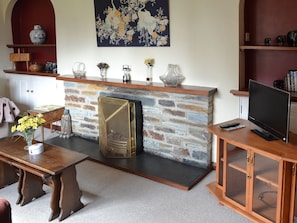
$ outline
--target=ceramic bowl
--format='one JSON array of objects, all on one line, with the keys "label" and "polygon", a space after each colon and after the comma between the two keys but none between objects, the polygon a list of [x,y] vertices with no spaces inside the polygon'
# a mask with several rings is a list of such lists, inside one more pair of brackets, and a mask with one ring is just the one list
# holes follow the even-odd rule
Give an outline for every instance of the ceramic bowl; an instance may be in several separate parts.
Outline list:
[{"label": "ceramic bowl", "polygon": [[38,144],[34,144],[28,147],[29,154],[32,155],[36,155],[40,154],[44,151],[43,144],[41,143],[36,143]]},{"label": "ceramic bowl", "polygon": [[41,64],[31,64],[29,67],[29,71],[34,72],[39,72],[43,69],[43,65]]}]

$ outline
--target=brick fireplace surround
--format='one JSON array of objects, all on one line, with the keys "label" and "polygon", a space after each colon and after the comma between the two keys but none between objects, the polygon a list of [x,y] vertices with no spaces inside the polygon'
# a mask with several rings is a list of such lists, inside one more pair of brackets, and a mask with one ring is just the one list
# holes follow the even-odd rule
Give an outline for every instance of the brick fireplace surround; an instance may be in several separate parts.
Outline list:
[{"label": "brick fireplace surround", "polygon": [[98,118],[98,96],[122,97],[134,100],[139,100],[142,102],[143,116],[143,139],[144,151],[158,156],[194,166],[208,168],[211,164],[212,136],[207,130],[207,126],[213,123],[213,99],[217,89],[213,88],[192,86],[185,86],[174,88],[168,87],[164,87],[163,84],[155,83],[148,85],[144,82],[134,81],[130,83],[124,83],[120,80],[113,79],[101,80],[95,77],[89,77],[82,79],[75,78],[71,75],[58,76],[56,80],[63,80],[65,91],[65,108],[69,109],[72,119],[73,132],[81,137],[91,139],[98,140],[99,135]]}]

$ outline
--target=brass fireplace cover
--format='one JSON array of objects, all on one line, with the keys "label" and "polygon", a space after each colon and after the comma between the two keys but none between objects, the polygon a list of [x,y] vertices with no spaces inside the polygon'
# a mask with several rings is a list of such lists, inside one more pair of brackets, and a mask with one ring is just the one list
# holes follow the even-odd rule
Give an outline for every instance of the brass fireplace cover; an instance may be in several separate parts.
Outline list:
[{"label": "brass fireplace cover", "polygon": [[135,139],[136,137],[136,120],[132,117],[136,116],[132,114],[135,112],[135,108],[134,103],[128,102],[130,100],[103,96],[99,96],[98,101],[99,128],[99,148],[102,153],[105,157],[112,158],[129,158],[135,155],[136,151]]}]

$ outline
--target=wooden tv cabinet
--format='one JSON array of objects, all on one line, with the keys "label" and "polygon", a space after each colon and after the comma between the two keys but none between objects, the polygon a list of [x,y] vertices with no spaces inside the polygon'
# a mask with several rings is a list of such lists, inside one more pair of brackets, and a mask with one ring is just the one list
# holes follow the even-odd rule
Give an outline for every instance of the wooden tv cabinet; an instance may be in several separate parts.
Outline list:
[{"label": "wooden tv cabinet", "polygon": [[247,120],[237,119],[228,122],[236,121],[247,126],[240,129],[229,131],[223,130],[219,127],[221,124],[209,126],[208,130],[216,136],[217,140],[216,173],[216,181],[207,185],[210,192],[218,199],[220,203],[233,209],[237,212],[254,222],[293,222],[297,220],[296,177],[297,149],[297,145],[294,134],[290,134],[290,143],[285,143],[280,140],[272,141],[267,141],[249,130],[257,127],[252,123]]}]

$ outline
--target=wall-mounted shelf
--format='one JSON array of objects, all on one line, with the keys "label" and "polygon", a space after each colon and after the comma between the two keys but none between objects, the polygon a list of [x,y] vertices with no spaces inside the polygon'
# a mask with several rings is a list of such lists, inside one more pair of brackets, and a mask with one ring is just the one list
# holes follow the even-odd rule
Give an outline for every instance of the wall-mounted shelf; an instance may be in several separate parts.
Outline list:
[{"label": "wall-mounted shelf", "polygon": [[280,46],[271,46],[255,45],[242,45],[241,47],[240,45],[240,50],[263,50],[280,51],[297,51],[297,47]]},{"label": "wall-mounted shelf", "polygon": [[50,47],[54,47],[55,49],[56,45],[57,44],[8,44],[7,47],[10,48],[35,48]]}]

